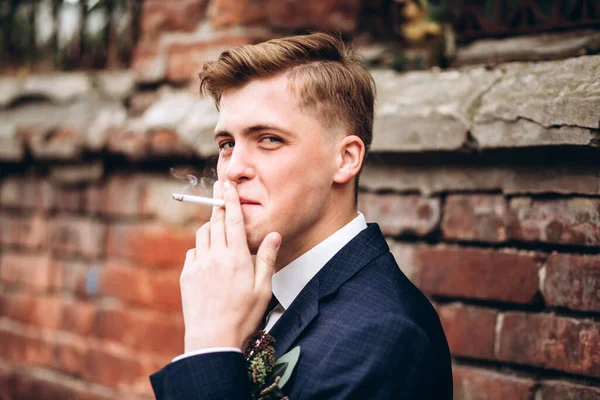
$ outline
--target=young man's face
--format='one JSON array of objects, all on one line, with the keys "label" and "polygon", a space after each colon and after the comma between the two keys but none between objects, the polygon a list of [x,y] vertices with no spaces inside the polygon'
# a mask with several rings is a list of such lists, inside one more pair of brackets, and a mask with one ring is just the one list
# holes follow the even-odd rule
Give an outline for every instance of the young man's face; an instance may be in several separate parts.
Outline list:
[{"label": "young man's face", "polygon": [[289,88],[286,74],[267,79],[253,81],[241,88],[226,91],[221,98],[219,119],[215,132],[215,139],[220,149],[217,171],[220,181],[229,180],[237,184],[242,206],[249,246],[252,252],[256,251],[266,234],[273,231],[279,232],[283,239],[281,252],[294,252],[307,250],[305,245],[315,239],[331,205],[333,180],[336,168],[336,150],[340,134],[327,130],[316,116],[300,110],[296,96]]}]

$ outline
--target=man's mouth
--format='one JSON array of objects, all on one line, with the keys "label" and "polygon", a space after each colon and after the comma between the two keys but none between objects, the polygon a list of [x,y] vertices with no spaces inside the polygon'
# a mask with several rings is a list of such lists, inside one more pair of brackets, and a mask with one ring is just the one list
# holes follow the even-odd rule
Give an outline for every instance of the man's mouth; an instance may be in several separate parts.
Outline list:
[{"label": "man's mouth", "polygon": [[240,204],[243,205],[260,205],[260,203],[256,201],[250,200],[251,199],[240,198]]}]

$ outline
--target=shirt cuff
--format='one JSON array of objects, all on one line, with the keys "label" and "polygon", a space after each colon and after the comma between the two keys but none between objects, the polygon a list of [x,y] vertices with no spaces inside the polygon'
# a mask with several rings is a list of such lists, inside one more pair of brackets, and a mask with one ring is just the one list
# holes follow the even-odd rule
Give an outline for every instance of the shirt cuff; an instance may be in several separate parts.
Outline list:
[{"label": "shirt cuff", "polygon": [[207,348],[189,352],[178,356],[172,359],[172,362],[176,362],[185,358],[197,355],[212,353],[219,352],[236,352],[241,353],[240,349],[232,347],[210,347],[212,348]]}]

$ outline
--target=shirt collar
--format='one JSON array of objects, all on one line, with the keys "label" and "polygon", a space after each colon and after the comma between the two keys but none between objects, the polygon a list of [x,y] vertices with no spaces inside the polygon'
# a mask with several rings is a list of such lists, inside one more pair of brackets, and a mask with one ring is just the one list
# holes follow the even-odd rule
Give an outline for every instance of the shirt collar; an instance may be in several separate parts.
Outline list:
[{"label": "shirt collar", "polygon": [[302,255],[273,275],[272,280],[272,290],[274,295],[284,309],[287,309],[305,286],[320,270],[326,263],[360,232],[367,227],[365,217],[359,212],[357,217],[336,232]]}]

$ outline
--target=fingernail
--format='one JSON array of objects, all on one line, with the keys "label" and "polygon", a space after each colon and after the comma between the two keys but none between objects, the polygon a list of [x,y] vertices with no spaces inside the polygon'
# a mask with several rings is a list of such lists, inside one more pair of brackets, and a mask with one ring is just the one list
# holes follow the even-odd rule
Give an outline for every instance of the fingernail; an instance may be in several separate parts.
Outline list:
[{"label": "fingernail", "polygon": [[224,184],[224,188],[227,190],[231,189],[232,185],[230,181],[225,181]]}]

